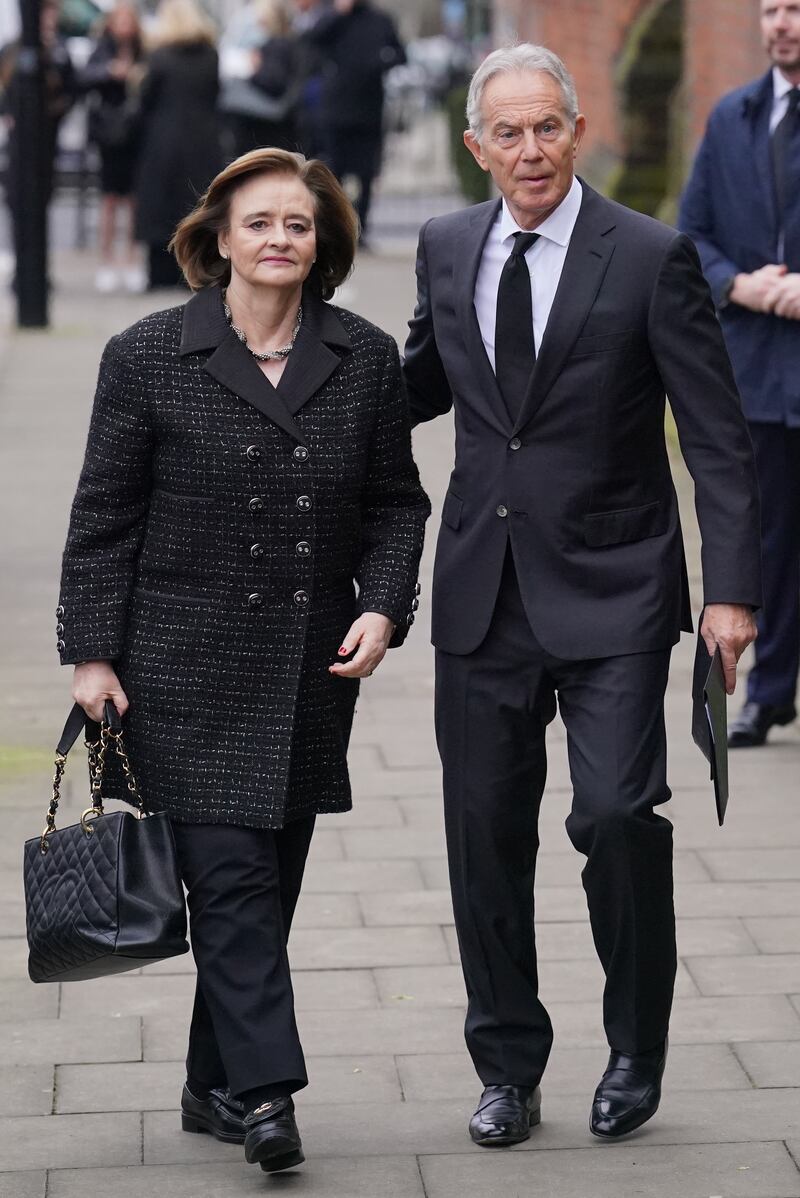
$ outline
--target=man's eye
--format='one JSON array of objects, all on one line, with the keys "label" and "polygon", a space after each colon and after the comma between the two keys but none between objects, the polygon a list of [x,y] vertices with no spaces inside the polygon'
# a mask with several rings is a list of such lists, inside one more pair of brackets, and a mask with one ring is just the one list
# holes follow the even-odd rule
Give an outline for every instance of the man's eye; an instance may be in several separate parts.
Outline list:
[{"label": "man's eye", "polygon": [[498,136],[498,140],[505,142],[512,142],[517,139],[519,135],[516,131],[510,130],[502,130]]}]

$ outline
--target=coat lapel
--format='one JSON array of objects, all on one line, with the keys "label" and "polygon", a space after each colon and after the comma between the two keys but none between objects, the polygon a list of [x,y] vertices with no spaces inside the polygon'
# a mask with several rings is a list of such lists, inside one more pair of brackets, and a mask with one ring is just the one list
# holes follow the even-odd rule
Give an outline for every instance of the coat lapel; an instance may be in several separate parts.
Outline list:
[{"label": "coat lapel", "polygon": [[750,147],[750,158],[755,185],[761,193],[760,210],[767,216],[768,226],[768,244],[772,247],[777,247],[778,235],[777,208],[771,155],[769,126],[773,96],[772,72],[770,70],[757,84],[743,102],[743,114],[749,127]]},{"label": "coat lapel", "polygon": [[614,250],[614,242],[605,236],[615,225],[613,208],[584,183],[581,207],[569,244],[560,279],[528,390],[514,429],[515,434],[527,425],[537,412],[559,375],[572,346],[584,324],[598,292]]},{"label": "coat lapel", "polygon": [[253,406],[299,443],[305,439],[293,417],[335,370],[342,358],[331,346],[346,349],[352,348],[349,339],[334,312],[321,300],[309,292],[303,296],[304,320],[277,390],[268,380],[225,320],[220,287],[212,286],[199,292],[185,305],[180,353],[184,354],[205,349],[214,349],[202,367],[225,387]]},{"label": "coat lapel", "polygon": [[510,417],[484,346],[475,308],[475,287],[485,244],[500,209],[501,200],[479,206],[470,213],[469,231],[464,246],[457,246],[453,269],[453,282],[456,313],[481,394],[487,397],[487,413],[504,435],[510,426]]}]

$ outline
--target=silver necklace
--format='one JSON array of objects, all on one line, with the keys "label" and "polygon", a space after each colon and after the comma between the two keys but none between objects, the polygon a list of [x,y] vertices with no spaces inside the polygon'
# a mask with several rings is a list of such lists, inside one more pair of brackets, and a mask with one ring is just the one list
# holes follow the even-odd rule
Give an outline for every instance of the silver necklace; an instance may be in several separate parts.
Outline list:
[{"label": "silver necklace", "polygon": [[229,325],[240,341],[256,360],[263,362],[281,360],[285,359],[293,348],[301,325],[303,312],[302,305],[298,308],[298,312],[289,343],[275,350],[270,350],[259,352],[249,347],[245,332],[233,322],[231,311],[226,299],[224,291],[223,298],[224,314]]}]

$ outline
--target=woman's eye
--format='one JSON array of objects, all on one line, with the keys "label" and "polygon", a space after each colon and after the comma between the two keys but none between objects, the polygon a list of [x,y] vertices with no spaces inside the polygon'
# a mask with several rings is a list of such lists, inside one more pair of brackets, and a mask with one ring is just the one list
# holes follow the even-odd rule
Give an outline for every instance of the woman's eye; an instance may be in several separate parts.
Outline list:
[{"label": "woman's eye", "polygon": [[250,228],[256,231],[261,231],[265,226],[265,222],[262,220],[257,220],[250,223]]},{"label": "woman's eye", "polygon": [[289,226],[290,231],[294,234],[299,235],[303,234],[307,232],[307,228],[303,225],[298,223],[294,223]]}]

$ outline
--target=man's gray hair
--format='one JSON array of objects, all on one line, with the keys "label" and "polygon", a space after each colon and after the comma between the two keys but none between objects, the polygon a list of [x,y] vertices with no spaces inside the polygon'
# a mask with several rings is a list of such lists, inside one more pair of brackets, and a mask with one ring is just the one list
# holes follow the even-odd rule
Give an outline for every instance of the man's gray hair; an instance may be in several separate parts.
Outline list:
[{"label": "man's gray hair", "polygon": [[499,74],[520,71],[539,71],[550,75],[559,83],[562,92],[566,116],[573,130],[578,112],[578,101],[574,80],[561,59],[545,47],[528,43],[500,48],[489,54],[475,72],[470,83],[466,106],[466,114],[469,128],[479,142],[483,134],[482,101],[485,88],[490,79]]}]

